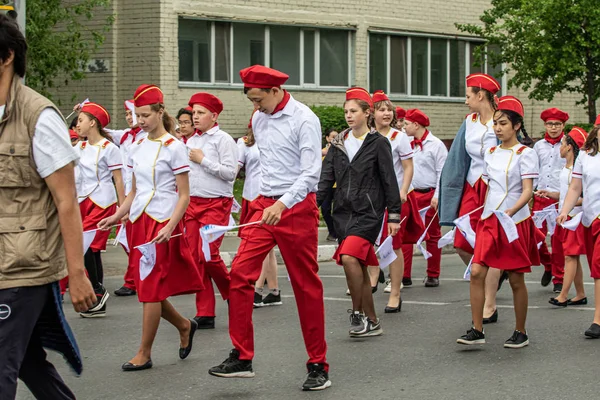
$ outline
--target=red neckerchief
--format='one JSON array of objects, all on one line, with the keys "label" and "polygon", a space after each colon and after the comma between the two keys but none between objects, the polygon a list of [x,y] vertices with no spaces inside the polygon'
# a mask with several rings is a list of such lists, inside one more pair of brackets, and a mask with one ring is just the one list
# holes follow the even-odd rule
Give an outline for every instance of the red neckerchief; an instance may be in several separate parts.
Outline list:
[{"label": "red neckerchief", "polygon": [[429,133],[429,132],[427,129],[419,141],[416,137],[414,137],[412,142],[411,143],[411,147],[414,149],[417,145],[421,147],[421,151],[423,148],[423,143],[427,137]]},{"label": "red neckerchief", "polygon": [[141,128],[139,127],[136,127],[132,128],[125,133],[121,139],[120,144],[121,146],[127,140],[130,135],[132,136],[132,142],[134,143],[136,139],[136,135],[141,131]]},{"label": "red neckerchief", "polygon": [[275,108],[271,114],[272,115],[276,114],[277,112],[282,111],[289,101],[291,96],[290,95],[287,91],[284,90],[284,96],[282,100]]},{"label": "red neckerchief", "polygon": [[564,132],[563,132],[556,138],[552,138],[546,131],[544,139],[552,145],[559,143],[564,135]]}]

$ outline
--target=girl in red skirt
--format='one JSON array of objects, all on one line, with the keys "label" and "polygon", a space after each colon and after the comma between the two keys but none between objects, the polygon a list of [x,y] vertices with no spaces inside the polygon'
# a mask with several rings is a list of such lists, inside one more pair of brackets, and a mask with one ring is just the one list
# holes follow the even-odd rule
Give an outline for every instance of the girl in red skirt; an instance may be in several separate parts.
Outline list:
[{"label": "girl in red skirt", "polygon": [[351,337],[364,337],[381,335],[383,331],[375,312],[370,277],[367,269],[367,265],[379,265],[373,246],[379,234],[386,208],[388,212],[388,233],[392,236],[397,235],[399,228],[401,203],[397,181],[394,173],[393,158],[389,141],[379,133],[369,129],[367,122],[372,112],[373,105],[371,97],[365,89],[354,87],[347,90],[344,106],[345,118],[349,128],[335,137],[323,162],[316,203],[320,206],[333,189],[333,184],[337,184],[333,204],[333,220],[340,244],[334,256],[338,264],[343,266],[352,299],[351,326],[349,333]]},{"label": "girl in red skirt", "polygon": [[[121,170],[122,166],[122,158],[117,146],[112,143],[112,137],[103,129],[110,121],[109,113],[99,104],[88,102],[80,110],[77,127],[78,134],[88,139],[76,145],[80,158],[76,171],[78,197],[84,232],[95,230],[101,220],[115,214],[117,207],[117,201],[120,205],[124,198],[124,187]],[[81,317],[89,318],[106,316],[106,304],[109,294],[103,285],[103,268],[101,258],[101,251],[106,249],[109,231],[96,231],[94,239],[84,256],[84,260],[87,272],[98,299],[97,303],[87,311],[80,313]]]},{"label": "girl in red skirt", "polygon": [[592,324],[584,335],[591,338],[600,338],[600,173],[600,161],[598,135],[599,128],[595,127],[589,134],[573,168],[572,180],[560,213],[557,219],[557,223],[561,224],[567,221],[570,212],[576,205],[582,193],[585,193],[582,204],[583,212],[582,224],[585,228],[584,233],[587,258],[594,284],[595,311]]},{"label": "girl in red skirt", "polygon": [[[528,304],[528,295],[523,273],[530,272],[532,265],[539,265],[539,255],[537,246],[544,238],[532,221],[528,205],[533,193],[534,181],[538,176],[538,159],[535,151],[520,143],[517,136],[520,133],[529,138],[523,126],[523,106],[519,100],[511,96],[505,96],[499,99],[498,108],[493,118],[495,133],[501,144],[486,150],[484,157],[483,175],[489,181],[484,208],[481,219],[477,227],[475,248],[470,281],[470,295],[473,326],[467,333],[457,340],[458,343],[468,345],[486,343],[483,328],[484,287],[489,269],[507,270],[512,291],[516,321],[515,329],[511,337],[505,342],[504,347],[511,348],[520,348],[526,346],[529,342],[525,327]],[[519,237],[510,243],[501,223],[501,219],[512,219]]]},{"label": "girl in red skirt", "polygon": [[[173,127],[173,122],[164,109],[163,94],[156,85],[142,85],[136,91],[134,98],[137,117],[142,128],[149,136],[136,142],[138,149],[130,155],[127,167],[133,171],[131,191],[116,214],[102,221],[98,226],[105,229],[116,223],[128,213],[132,226],[129,263],[135,272],[135,283],[139,300],[143,305],[143,321],[141,345],[136,355],[121,367],[127,372],[152,368],[151,351],[161,316],[177,328],[180,337],[179,356],[182,360],[189,355],[197,325],[195,321],[186,319],[179,314],[167,299],[171,296],[195,293],[203,288],[198,266],[192,257],[190,249],[182,234],[183,228],[181,220],[189,203],[189,186],[188,173],[190,169],[186,146],[169,133]],[[138,246],[155,243],[155,258],[148,263],[145,257],[141,265],[151,265],[150,272],[142,278],[140,269],[141,251]]]},{"label": "girl in red skirt", "polygon": [[[557,226],[554,233],[558,235],[557,245],[562,246],[565,257],[565,266],[562,290],[557,297],[550,298],[549,303],[559,307],[565,307],[569,305],[587,305],[587,299],[584,288],[583,273],[579,255],[586,255],[584,227],[580,224],[575,231]],[[581,148],[584,144],[588,134],[581,128],[575,127],[566,135],[562,136],[560,147],[560,157],[566,160],[566,164],[560,174],[559,188],[561,192],[555,192],[544,190],[537,190],[536,195],[541,198],[559,201],[559,211],[562,207],[572,178],[573,167]],[[582,199],[578,199],[577,205],[569,214],[569,220],[582,211],[581,205]],[[568,299],[569,289],[574,282],[576,290],[576,297]],[[553,252],[557,250],[553,246]]]}]

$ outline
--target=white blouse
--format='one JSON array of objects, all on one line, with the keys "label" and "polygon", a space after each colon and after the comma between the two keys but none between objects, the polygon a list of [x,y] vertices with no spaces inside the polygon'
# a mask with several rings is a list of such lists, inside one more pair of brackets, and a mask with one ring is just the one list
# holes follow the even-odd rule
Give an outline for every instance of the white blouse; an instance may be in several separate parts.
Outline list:
[{"label": "white blouse", "polygon": [[[572,168],[565,167],[561,170],[560,177],[560,186],[559,205],[558,210],[560,211],[562,209],[567,192],[572,179]],[[575,206],[569,214],[569,216],[573,217],[577,214],[582,211],[582,206]]]},{"label": "white blouse", "polygon": [[136,181],[136,195],[131,206],[129,218],[133,223],[144,213],[160,223],[170,219],[178,200],[178,195],[176,185],[176,175],[190,172],[188,153],[185,145],[170,134],[166,134],[156,140],[148,138],[139,140],[136,144],[137,150],[133,151],[129,159],[127,167],[131,169]]},{"label": "white blouse", "polygon": [[[483,177],[488,180],[488,189],[482,219],[488,218],[496,210],[504,211],[514,206],[520,197],[523,191],[522,181],[529,178],[534,179],[534,187],[538,176],[539,171],[537,155],[535,151],[521,144],[517,144],[509,149],[504,149],[497,145],[487,150],[484,156],[484,164],[485,172]],[[515,223],[521,222],[530,216],[530,211],[527,204],[511,216]]]},{"label": "white blouse", "polygon": [[[414,153],[410,144],[410,140],[406,133],[397,129],[391,128],[386,137],[390,142],[392,149],[394,169],[397,179],[399,189],[402,188],[404,176],[404,170],[401,161],[410,159],[414,157]],[[413,189],[412,182],[409,188],[409,192]]]},{"label": "white blouse", "polygon": [[87,141],[80,142],[76,147],[80,160],[76,170],[76,179],[78,198],[79,204],[88,198],[97,205],[102,208],[107,208],[117,202],[117,194],[112,179],[112,171],[122,169],[123,164],[120,152],[118,147],[107,139],[103,139],[98,143],[94,145]]},{"label": "white blouse", "polygon": [[240,168],[245,167],[245,178],[242,196],[246,200],[251,201],[255,199],[259,196],[260,192],[261,171],[260,168],[260,153],[257,145],[247,146],[247,138],[243,137],[237,141],[238,151],[238,164]]},{"label": "white blouse", "polygon": [[592,156],[581,150],[575,163],[572,174],[574,178],[582,179],[583,199],[583,214],[582,223],[585,227],[589,227],[595,219],[600,218],[600,153]]},{"label": "white blouse", "polygon": [[493,120],[488,121],[485,125],[480,119],[480,114],[474,113],[466,117],[466,125],[465,140],[466,150],[471,159],[470,167],[467,176],[467,181],[472,187],[484,174],[484,155],[489,148],[497,145],[497,139],[493,129]]}]

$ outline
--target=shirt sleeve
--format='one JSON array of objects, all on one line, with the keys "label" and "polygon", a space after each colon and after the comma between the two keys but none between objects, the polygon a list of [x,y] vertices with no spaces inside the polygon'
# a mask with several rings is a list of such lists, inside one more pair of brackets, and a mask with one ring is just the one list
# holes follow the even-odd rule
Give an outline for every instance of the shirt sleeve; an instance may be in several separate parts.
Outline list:
[{"label": "shirt sleeve", "polygon": [[104,130],[108,132],[111,136],[115,145],[119,146],[119,145],[124,134],[129,131],[129,129],[123,130],[115,130],[104,128]]},{"label": "shirt sleeve", "polygon": [[200,165],[209,173],[227,182],[233,182],[237,174],[238,165],[238,148],[234,140],[228,135],[220,138],[217,144],[218,160],[212,160],[206,157],[203,158]]},{"label": "shirt sleeve", "polygon": [[80,157],[70,143],[69,134],[65,123],[59,114],[53,108],[46,108],[41,113],[36,124],[34,134],[32,140],[32,148],[34,161],[38,172],[41,178],[45,178],[72,162],[77,162]]},{"label": "shirt sleeve", "polygon": [[242,137],[237,141],[238,159],[238,163],[240,168],[244,166],[246,162],[246,151],[245,147],[247,147]]},{"label": "shirt sleeve", "polygon": [[533,149],[526,148],[523,153],[521,157],[520,164],[520,171],[522,179],[532,179],[536,180],[539,175],[539,165],[537,153]]},{"label": "shirt sleeve", "polygon": [[414,152],[411,146],[410,141],[407,134],[403,132],[401,132],[399,139],[400,141],[398,145],[398,148],[401,160],[406,160],[414,157]]},{"label": "shirt sleeve", "polygon": [[117,146],[113,144],[111,144],[105,149],[106,153],[106,158],[107,166],[110,171],[118,170],[122,169],[123,158]]},{"label": "shirt sleeve", "polygon": [[172,147],[171,152],[171,167],[175,175],[186,173],[190,171],[188,151],[185,145],[182,142],[176,141],[171,144]]},{"label": "shirt sleeve", "polygon": [[439,194],[439,185],[443,168],[448,155],[448,150],[444,144],[441,140],[436,142],[437,145],[435,157],[436,181],[436,187],[434,195],[435,198],[438,198]]},{"label": "shirt sleeve", "polygon": [[585,154],[582,150],[577,158],[573,167],[572,174],[572,178],[575,178],[582,179],[583,170],[582,165],[583,161],[582,160],[585,156]]}]

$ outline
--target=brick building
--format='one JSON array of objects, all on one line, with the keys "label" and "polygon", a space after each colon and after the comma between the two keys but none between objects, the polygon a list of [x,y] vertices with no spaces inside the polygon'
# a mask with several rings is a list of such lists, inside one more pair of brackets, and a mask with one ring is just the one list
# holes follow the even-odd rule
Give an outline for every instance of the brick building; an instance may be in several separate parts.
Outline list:
[{"label": "brick building", "polygon": [[[94,57],[105,61],[107,72],[90,73],[84,81],[69,84],[58,93],[66,112],[72,95],[82,98],[88,97],[103,104],[114,114],[113,126],[124,126],[122,101],[131,97],[136,87],[142,83],[156,83],[164,90],[168,111],[175,115],[195,91],[209,91],[224,100],[225,108],[219,123],[234,136],[242,135],[251,112],[251,104],[243,94],[238,72],[241,68],[258,63],[272,66],[291,75],[287,87],[297,99],[309,105],[342,105],[346,88],[354,84],[371,90],[384,89],[395,103],[406,108],[419,107],[431,117],[433,132],[445,139],[452,138],[468,110],[464,105],[464,77],[469,73],[481,70],[493,74],[492,67],[475,65],[473,50],[481,42],[458,31],[453,23],[478,23],[478,16],[491,4],[485,0],[426,0],[419,4],[406,0],[393,0],[384,3],[307,0],[264,0],[258,3],[245,0],[223,0],[211,3],[195,0],[113,0],[111,8],[116,20],[104,46]],[[526,125],[531,133],[537,135],[544,129],[538,114],[549,105],[530,100],[517,89],[509,93],[522,99],[526,107]],[[587,121],[585,110],[575,105],[576,96],[565,94],[556,98],[552,104],[569,112],[573,122]]]}]

